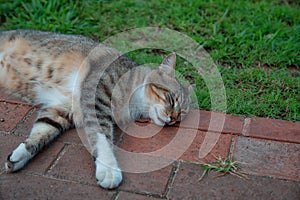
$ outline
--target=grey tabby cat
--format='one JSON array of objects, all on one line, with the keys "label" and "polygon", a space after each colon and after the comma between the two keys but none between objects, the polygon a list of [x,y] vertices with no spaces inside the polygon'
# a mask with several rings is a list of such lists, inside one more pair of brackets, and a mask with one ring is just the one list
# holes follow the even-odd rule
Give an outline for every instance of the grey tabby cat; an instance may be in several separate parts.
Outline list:
[{"label": "grey tabby cat", "polygon": [[27,139],[23,142],[9,155],[5,164],[6,170],[13,172],[19,170],[44,147],[66,130],[76,127],[84,128],[87,140],[90,146],[96,167],[96,177],[98,185],[104,188],[113,188],[118,187],[122,180],[122,174],[114,155],[112,142],[115,124],[125,126],[140,118],[149,118],[158,126],[171,125],[183,119],[190,109],[191,91],[190,86],[184,86],[176,79],[174,70],[176,59],[175,53],[168,55],[156,69],[140,66],[114,49],[98,43],[86,37],[30,30],[0,31],[0,86],[5,87],[9,91],[35,105],[41,105],[37,118]]}]

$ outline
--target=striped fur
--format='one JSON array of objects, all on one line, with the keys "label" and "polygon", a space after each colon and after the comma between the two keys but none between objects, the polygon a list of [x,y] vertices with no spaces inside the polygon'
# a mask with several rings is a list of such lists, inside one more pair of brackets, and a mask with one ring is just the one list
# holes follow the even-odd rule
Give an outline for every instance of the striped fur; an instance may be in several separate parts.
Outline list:
[{"label": "striped fur", "polygon": [[48,32],[25,30],[0,32],[0,85],[9,91],[33,104],[41,105],[38,117],[27,139],[16,148],[9,156],[5,165],[8,171],[16,171],[20,169],[45,146],[65,131],[75,126],[84,128],[87,140],[91,148],[92,155],[95,159],[97,183],[104,188],[116,188],[122,180],[122,175],[114,156],[112,144],[115,124],[124,129],[131,122],[143,118],[148,118],[160,126],[171,125],[182,119],[184,115],[188,113],[190,101],[190,91],[189,87],[181,85],[175,77],[174,72],[176,57],[174,53],[167,56],[157,69],[140,66],[114,49],[103,45],[82,36],[66,35]]}]

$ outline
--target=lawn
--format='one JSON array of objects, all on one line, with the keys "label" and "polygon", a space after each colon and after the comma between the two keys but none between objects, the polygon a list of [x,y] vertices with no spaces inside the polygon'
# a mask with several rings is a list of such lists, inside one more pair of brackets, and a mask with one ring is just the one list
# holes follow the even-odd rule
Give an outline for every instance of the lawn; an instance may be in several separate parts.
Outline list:
[{"label": "lawn", "polygon": [[[244,1],[222,0],[200,1],[196,0],[190,1],[168,1],[164,0],[144,1],[140,0],[106,1],[95,0],[79,1],[53,0],[12,1],[0,0],[1,30],[23,28],[55,31],[64,33],[81,34],[102,41],[111,36],[126,30],[150,26],[166,28],[178,31],[192,38],[205,48],[217,65],[223,80],[226,92],[227,113],[239,115],[268,117],[272,118],[296,121],[300,121],[300,14],[300,4],[295,1],[276,0],[272,1]],[[197,97],[199,109],[212,110],[211,101],[209,90],[202,77],[198,75],[184,59],[179,59],[178,69],[187,79],[196,84],[195,91]],[[127,54],[139,63],[159,62],[168,51],[146,49]]]}]

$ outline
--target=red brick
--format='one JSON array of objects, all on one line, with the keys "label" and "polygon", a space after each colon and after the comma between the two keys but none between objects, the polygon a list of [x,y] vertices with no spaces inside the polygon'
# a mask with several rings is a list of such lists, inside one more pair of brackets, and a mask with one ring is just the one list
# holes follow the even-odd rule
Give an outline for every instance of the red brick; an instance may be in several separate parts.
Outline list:
[{"label": "red brick", "polygon": [[243,126],[243,118],[227,114],[208,111],[201,110],[192,110],[184,121],[181,122],[178,126],[186,128],[198,129],[204,131],[209,131],[226,133],[241,134],[241,133]]},{"label": "red brick", "polygon": [[63,142],[69,144],[82,144],[82,142],[78,134],[78,131],[76,129],[72,129],[67,131],[66,132],[59,136],[58,141]]},{"label": "red brick", "polygon": [[249,180],[230,175],[220,176],[220,173],[212,171],[205,176],[201,181],[200,179],[203,173],[202,167],[181,163],[173,184],[170,188],[167,198],[172,200],[191,199],[287,199],[294,200],[299,199],[300,193],[298,182],[275,179],[267,177],[249,176]]},{"label": "red brick", "polygon": [[240,135],[242,131],[243,127],[244,120],[245,118],[240,116],[236,116],[228,114],[226,114],[226,118],[224,126],[222,133],[231,133]]},{"label": "red brick", "polygon": [[25,101],[20,98],[13,96],[15,95],[9,94],[6,92],[7,90],[1,87],[0,88],[0,101],[6,101],[18,103],[27,104]]},{"label": "red brick", "polygon": [[184,128],[195,129],[203,129],[207,130],[210,118],[210,113],[203,113],[202,115],[201,111],[197,110],[191,110],[189,114],[186,117],[180,124],[176,124],[176,126],[179,126]]},{"label": "red brick", "polygon": [[144,173],[123,173],[123,181],[120,187],[121,190],[125,190],[128,191],[141,193],[158,195],[162,195],[165,193],[168,183],[168,181],[172,171],[172,165],[170,165],[166,167],[152,172]]},{"label": "red brick", "polygon": [[121,191],[118,195],[116,199],[117,200],[157,200],[157,198],[151,197],[152,196],[138,194],[126,192]]},{"label": "red brick", "polygon": [[30,133],[33,125],[37,117],[37,108],[33,108],[34,110],[34,112],[30,114],[26,120],[22,123],[18,125],[16,129],[14,130],[14,134],[17,135],[24,136],[28,136]]},{"label": "red brick", "polygon": [[22,171],[22,172],[27,173],[36,173],[43,174],[47,171],[57,158],[64,146],[64,144],[60,142],[54,142],[48,146],[38,154],[31,160],[29,162],[24,168]]},{"label": "red brick", "polygon": [[[194,129],[187,129],[176,127],[165,127],[155,135],[150,132],[154,133],[155,127],[151,131],[151,127],[144,130],[143,134],[151,136],[148,138],[141,138],[133,137],[134,133],[130,132],[142,132],[135,129],[129,128],[129,134],[125,134],[121,143],[119,146],[122,150],[129,152],[140,153],[140,154],[145,153],[154,157],[164,158],[173,160],[180,159],[193,162],[206,162],[204,163],[215,161],[218,156],[223,158],[227,157],[229,153],[231,141],[231,135],[227,134],[223,134],[210,132],[205,133]],[[199,154],[200,148],[202,155]],[[127,158],[129,159],[133,158],[133,156]],[[150,156],[149,159],[153,159]],[[132,161],[131,163],[136,163]]]},{"label": "red brick", "polygon": [[133,129],[130,127],[129,131],[123,137],[123,139],[116,153],[120,159],[119,158],[121,168],[128,172],[144,172],[156,170],[166,166],[170,164],[175,160],[179,159],[190,146],[192,143],[198,131],[194,129],[186,129],[175,127],[165,127],[159,131],[155,130],[157,126],[153,125],[152,130],[151,127],[141,129],[144,130],[143,134],[150,136],[149,138],[141,138],[130,136],[138,132],[137,129]]},{"label": "red brick", "polygon": [[[131,127],[123,137],[122,141],[119,147],[127,151],[139,153],[143,153],[152,152],[160,149],[164,147],[172,141],[176,135],[179,129],[180,128],[174,127],[166,127],[162,129],[162,128],[157,126],[153,124],[151,124],[151,126],[146,128],[142,128],[140,131],[139,128],[135,128]],[[158,128],[156,131],[156,127]],[[140,134],[142,135],[137,135]],[[145,137],[148,136],[150,137]]]},{"label": "red brick", "polygon": [[[94,162],[85,147],[77,145],[70,145],[64,154],[50,171],[48,174],[57,178],[74,181],[87,184],[96,185],[95,172]],[[157,171],[146,173],[123,173],[123,182],[120,188],[130,191],[136,191],[145,193],[150,192],[158,193],[162,194],[164,191],[168,181],[172,169],[171,165],[167,167]]]},{"label": "red brick", "polygon": [[300,181],[300,144],[279,142],[239,137],[235,143],[233,151],[235,160],[236,160],[242,163],[242,170],[246,173],[259,175],[264,176],[269,176]]},{"label": "red brick", "polygon": [[246,136],[261,138],[289,142],[300,143],[300,122],[295,122],[280,120],[271,119],[255,117],[251,119],[251,123],[249,129],[250,130],[243,131],[245,136]]},{"label": "red brick", "polygon": [[18,104],[6,102],[4,101],[0,101],[0,130],[9,132],[10,131],[15,128],[17,124],[21,121],[32,108],[33,107],[28,105],[22,104]]},{"label": "red brick", "polygon": [[49,173],[49,174],[61,179],[70,180],[82,183],[93,184],[91,185],[96,185],[95,170],[94,163],[92,157],[89,153],[84,146],[75,145],[71,145],[66,148],[66,151],[58,161],[51,169]]},{"label": "red brick", "polygon": [[[227,134],[223,134],[210,132],[204,132],[198,131],[197,135],[194,140],[190,147],[187,150],[181,157],[180,159],[187,161],[193,162],[204,163],[210,163],[216,161],[216,159],[220,157],[223,158],[227,158],[229,154],[230,151],[230,147],[232,136]],[[200,152],[200,148],[201,150],[201,155]]]},{"label": "red brick", "polygon": [[5,200],[16,199],[28,200],[35,199],[50,199],[54,200],[57,199],[62,200],[66,200],[73,199],[71,200],[93,199],[110,200],[115,195],[115,191],[110,191],[104,190],[97,186],[93,186],[85,185],[77,183],[65,181],[39,176],[32,176],[19,173],[15,173],[13,174],[4,174],[0,175],[0,198]]}]

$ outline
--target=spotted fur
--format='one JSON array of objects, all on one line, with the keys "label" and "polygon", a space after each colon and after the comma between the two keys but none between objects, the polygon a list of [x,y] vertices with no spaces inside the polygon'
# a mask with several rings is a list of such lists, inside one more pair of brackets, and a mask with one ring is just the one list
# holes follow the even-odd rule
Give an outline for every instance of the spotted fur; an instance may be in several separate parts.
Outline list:
[{"label": "spotted fur", "polygon": [[87,141],[96,165],[96,176],[98,184],[105,188],[116,188],[122,180],[122,175],[113,152],[112,142],[113,138],[114,126],[126,127],[130,122],[143,118],[150,119],[159,126],[172,125],[183,118],[189,112],[190,96],[190,91],[189,87],[181,85],[175,76],[174,70],[176,59],[175,53],[169,54],[156,69],[138,65],[127,57],[123,56],[116,50],[82,36],[66,35],[49,32],[26,30],[0,32],[0,85],[9,91],[33,104],[41,105],[38,116],[27,139],[16,148],[8,157],[5,166],[8,171],[16,171],[20,169],[46,145],[67,130],[76,126],[84,128]]}]

